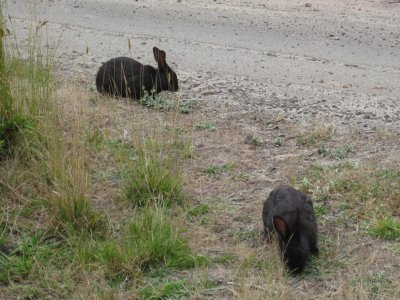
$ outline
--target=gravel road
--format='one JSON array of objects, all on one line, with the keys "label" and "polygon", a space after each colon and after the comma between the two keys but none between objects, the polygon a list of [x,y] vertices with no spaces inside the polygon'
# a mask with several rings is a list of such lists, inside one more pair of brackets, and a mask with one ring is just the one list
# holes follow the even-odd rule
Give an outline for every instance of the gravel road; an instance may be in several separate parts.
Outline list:
[{"label": "gravel road", "polygon": [[202,103],[204,111],[217,114],[228,114],[242,122],[242,115],[254,119],[261,119],[280,114],[295,122],[313,122],[317,120],[342,126],[354,126],[367,130],[382,128],[392,131],[399,131],[400,121],[400,0],[379,1],[375,0],[311,0],[305,1],[273,0],[269,1],[253,0],[206,0],[51,0],[45,1],[7,0],[5,10],[13,21],[14,31],[23,49],[33,11],[37,21],[48,20],[46,27],[49,39],[54,44],[57,40],[58,70],[66,78],[78,78],[94,86],[94,77],[101,63],[115,56],[126,55],[134,57],[144,63],[154,65],[151,47],[156,46],[167,51],[167,60],[176,71],[181,82],[179,96],[183,99],[194,99]]}]

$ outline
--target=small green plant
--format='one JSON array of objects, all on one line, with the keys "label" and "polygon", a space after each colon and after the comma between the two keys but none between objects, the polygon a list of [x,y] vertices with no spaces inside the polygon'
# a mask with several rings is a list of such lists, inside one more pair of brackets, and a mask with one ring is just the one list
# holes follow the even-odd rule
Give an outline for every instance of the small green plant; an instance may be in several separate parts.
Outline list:
[{"label": "small green plant", "polygon": [[318,218],[323,216],[324,214],[325,216],[328,211],[327,207],[325,205],[317,203],[317,204],[314,205],[314,207],[315,213]]},{"label": "small green plant", "polygon": [[400,241],[400,221],[396,219],[393,217],[387,217],[385,218],[376,220],[374,225],[369,229],[369,233],[373,236],[388,240]]},{"label": "small green plant", "polygon": [[206,167],[203,169],[203,173],[204,173],[211,176],[215,176],[223,173],[223,172],[231,170],[237,167],[237,164],[235,163],[226,163],[228,164],[218,165],[210,165]]},{"label": "small green plant", "polygon": [[216,126],[215,123],[211,122],[206,122],[202,123],[199,123],[194,126],[196,130],[208,130],[212,131],[216,130]]},{"label": "small green plant", "polygon": [[277,137],[272,140],[272,144],[276,147],[280,147],[282,146],[284,141],[282,137]]},{"label": "small green plant", "polygon": [[344,145],[335,147],[331,150],[331,154],[333,158],[338,160],[342,160],[348,157],[349,154],[353,151],[354,147],[354,146],[350,144],[346,144]]},{"label": "small green plant", "polygon": [[321,157],[324,157],[328,156],[328,149],[327,149],[325,144],[321,144],[318,149],[318,153],[319,153]]},{"label": "small green plant", "polygon": [[329,128],[322,128],[317,130],[311,131],[301,135],[296,142],[300,145],[307,146],[313,146],[319,144],[321,144],[328,141],[332,138],[332,127],[327,127]]},{"label": "small green plant", "polygon": [[249,178],[249,174],[243,172],[239,172],[235,175],[234,179],[240,181],[245,181]]},{"label": "small green plant", "polygon": [[197,217],[208,213],[210,210],[210,209],[209,205],[205,204],[200,204],[192,208],[188,211],[188,215],[193,217]]}]

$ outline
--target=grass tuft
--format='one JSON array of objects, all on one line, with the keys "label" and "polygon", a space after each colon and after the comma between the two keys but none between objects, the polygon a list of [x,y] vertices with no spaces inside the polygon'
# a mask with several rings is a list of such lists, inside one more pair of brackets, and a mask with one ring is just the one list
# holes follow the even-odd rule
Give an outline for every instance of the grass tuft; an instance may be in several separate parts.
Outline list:
[{"label": "grass tuft", "polygon": [[396,219],[393,217],[387,217],[385,218],[376,220],[372,227],[369,229],[369,233],[373,236],[388,240],[400,241],[400,221]]},{"label": "grass tuft", "polygon": [[157,145],[151,142],[147,143],[145,140],[138,151],[136,160],[125,186],[125,194],[128,200],[138,206],[145,206],[150,204],[159,203],[163,205],[169,206],[173,204],[182,204],[184,200],[182,177],[179,170],[172,159],[162,157]]},{"label": "grass tuft", "polygon": [[171,221],[169,214],[163,209],[158,207],[154,210],[149,208],[145,210],[144,214],[128,225],[129,235],[129,240],[133,245],[135,256],[135,261],[141,270],[148,270],[156,267],[163,266],[170,268],[184,269],[194,267],[198,261],[191,253],[186,240],[180,236],[179,232]]}]

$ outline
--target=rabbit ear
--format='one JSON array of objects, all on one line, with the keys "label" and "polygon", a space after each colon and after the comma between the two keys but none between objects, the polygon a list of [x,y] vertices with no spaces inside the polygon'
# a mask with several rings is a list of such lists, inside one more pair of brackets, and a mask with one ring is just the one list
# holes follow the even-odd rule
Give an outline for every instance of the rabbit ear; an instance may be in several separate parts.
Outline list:
[{"label": "rabbit ear", "polygon": [[153,47],[153,51],[154,57],[158,65],[159,64],[165,64],[166,56],[166,55],[165,51],[161,50],[160,51],[157,47]]},{"label": "rabbit ear", "polygon": [[274,227],[276,231],[283,239],[285,241],[289,240],[289,239],[291,235],[289,227],[286,221],[282,218],[278,216],[273,216],[273,221]]}]

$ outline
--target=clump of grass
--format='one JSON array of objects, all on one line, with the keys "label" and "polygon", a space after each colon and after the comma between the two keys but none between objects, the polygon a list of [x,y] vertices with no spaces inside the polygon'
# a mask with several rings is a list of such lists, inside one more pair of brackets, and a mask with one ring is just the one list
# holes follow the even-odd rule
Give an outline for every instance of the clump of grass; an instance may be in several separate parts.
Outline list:
[{"label": "clump of grass", "polygon": [[208,213],[210,210],[210,209],[209,205],[205,204],[200,204],[192,208],[188,211],[188,215],[193,217],[197,217]]},{"label": "clump of grass", "polygon": [[71,195],[72,198],[61,198],[68,196],[64,194],[59,197],[52,199],[52,208],[55,218],[55,226],[62,230],[64,232],[70,234],[81,233],[79,234],[86,233],[92,235],[96,234],[103,235],[107,229],[105,216],[93,210],[90,201],[84,196],[79,196]]},{"label": "clump of grass", "polygon": [[169,214],[159,207],[154,210],[147,209],[141,217],[129,224],[128,228],[129,238],[133,245],[135,256],[135,261],[141,270],[147,270],[162,265],[168,268],[175,268],[182,269],[194,267],[196,264],[196,258],[191,254],[186,240],[180,236],[179,232],[171,221]]},{"label": "clump of grass", "polygon": [[333,158],[338,160],[342,160],[348,157],[349,154],[354,151],[354,146],[351,144],[345,144],[343,145],[334,147],[331,151],[331,154]]},{"label": "clump of grass", "polygon": [[393,217],[387,217],[380,219],[376,220],[372,227],[369,229],[369,233],[373,236],[388,240],[400,241],[400,221],[396,219]]},{"label": "clump of grass", "polygon": [[272,144],[276,147],[281,147],[283,145],[284,139],[281,137],[277,137],[272,140]]},{"label": "clump of grass", "polygon": [[79,255],[79,259],[86,264],[94,261],[107,267],[107,273],[110,278],[118,278],[133,279],[138,278],[145,273],[152,270],[163,268],[184,269],[195,267],[197,265],[204,265],[207,259],[192,254],[188,244],[187,239],[183,237],[174,219],[166,209],[159,206],[154,207],[149,207],[141,211],[136,211],[134,219],[128,223],[120,234],[124,238],[122,239],[117,236],[107,238],[106,240],[95,240],[87,245],[83,245]]},{"label": "clump of grass", "polygon": [[125,194],[128,200],[138,206],[144,206],[149,204],[158,203],[168,206],[172,204],[182,204],[184,200],[183,189],[183,179],[178,168],[171,157],[163,157],[158,149],[158,145],[151,142],[143,141],[137,153],[137,158],[130,174],[126,181],[125,190]]},{"label": "clump of grass", "polygon": [[303,134],[298,138],[297,142],[299,145],[308,146],[312,146],[323,143],[329,141],[332,137],[332,127],[327,127],[329,128],[322,128],[308,132]]},{"label": "clump of grass", "polygon": [[201,123],[195,124],[194,128],[197,130],[207,130],[212,131],[216,130],[216,126],[215,123],[211,122],[205,122]]},{"label": "clump of grass", "polygon": [[211,176],[215,176],[223,173],[223,172],[231,170],[237,167],[237,164],[235,163],[226,163],[228,164],[218,165],[210,165],[206,167],[203,169],[203,173],[204,173]]},{"label": "clump of grass", "polygon": [[175,149],[178,150],[182,157],[183,158],[192,158],[194,154],[193,147],[192,143],[179,140],[175,140],[172,144],[171,146]]}]

